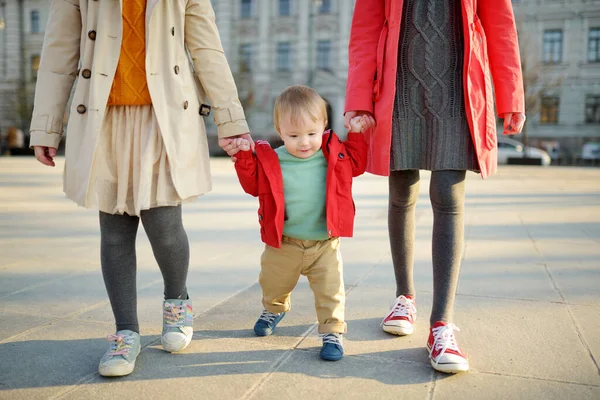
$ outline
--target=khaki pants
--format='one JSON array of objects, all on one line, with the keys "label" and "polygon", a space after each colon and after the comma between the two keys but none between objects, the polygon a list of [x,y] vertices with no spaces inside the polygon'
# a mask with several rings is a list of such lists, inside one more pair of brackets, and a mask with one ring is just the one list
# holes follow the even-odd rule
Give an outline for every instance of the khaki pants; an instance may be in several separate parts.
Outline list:
[{"label": "khaki pants", "polygon": [[335,238],[321,241],[313,240],[301,240],[283,236],[281,248],[276,248],[266,245],[261,258],[261,271],[259,280],[263,293],[263,304],[266,310],[273,313],[287,312],[291,309],[290,299],[291,293],[298,281],[300,275],[305,275],[314,294],[315,304],[319,324],[318,333],[346,333],[346,325],[344,321],[345,291],[343,279],[343,265],[339,248],[340,242],[339,238]]}]

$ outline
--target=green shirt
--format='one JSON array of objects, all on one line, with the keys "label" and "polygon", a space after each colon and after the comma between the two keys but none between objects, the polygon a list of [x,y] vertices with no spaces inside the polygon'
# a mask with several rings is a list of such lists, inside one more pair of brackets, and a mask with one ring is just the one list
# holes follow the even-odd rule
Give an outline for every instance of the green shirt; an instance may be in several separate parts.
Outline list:
[{"label": "green shirt", "polygon": [[326,216],[326,184],[327,162],[321,149],[309,158],[304,159],[293,156],[282,146],[275,150],[278,156],[282,172],[284,188],[285,212],[284,235],[303,240],[323,240],[328,239]]}]

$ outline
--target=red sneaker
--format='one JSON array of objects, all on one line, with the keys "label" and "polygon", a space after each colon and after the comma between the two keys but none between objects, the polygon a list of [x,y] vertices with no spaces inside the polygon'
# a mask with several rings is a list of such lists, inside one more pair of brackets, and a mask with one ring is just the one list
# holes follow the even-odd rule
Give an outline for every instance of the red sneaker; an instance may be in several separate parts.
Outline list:
[{"label": "red sneaker", "polygon": [[455,338],[454,331],[460,331],[454,324],[448,324],[444,322],[437,321],[430,330],[430,334],[427,344],[431,364],[435,370],[447,373],[454,373],[468,371],[469,365],[467,356],[461,351]]},{"label": "red sneaker", "polygon": [[396,299],[389,312],[382,322],[381,325],[384,331],[391,334],[400,335],[409,335],[413,333],[417,312],[414,300],[410,297],[402,295]]}]

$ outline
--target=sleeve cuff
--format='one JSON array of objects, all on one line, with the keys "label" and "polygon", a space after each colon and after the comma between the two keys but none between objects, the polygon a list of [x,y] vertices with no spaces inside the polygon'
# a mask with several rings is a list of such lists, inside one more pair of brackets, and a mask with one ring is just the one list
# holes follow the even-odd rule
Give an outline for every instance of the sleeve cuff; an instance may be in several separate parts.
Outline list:
[{"label": "sleeve cuff", "polygon": [[347,141],[364,141],[364,138],[363,133],[355,132],[348,132],[347,137]]},{"label": "sleeve cuff", "polygon": [[253,153],[252,152],[251,150],[246,150],[248,151],[240,151],[236,154],[233,156],[235,157],[239,160],[248,159],[252,158]]},{"label": "sleeve cuff", "polygon": [[218,125],[217,130],[218,128],[218,137],[223,138],[245,134],[250,132],[248,125],[245,119],[241,119],[236,121],[228,122]]},{"label": "sleeve cuff", "polygon": [[39,146],[50,147],[58,149],[61,139],[62,135],[55,133],[48,133],[44,131],[38,131],[31,131],[30,136],[30,147]]}]

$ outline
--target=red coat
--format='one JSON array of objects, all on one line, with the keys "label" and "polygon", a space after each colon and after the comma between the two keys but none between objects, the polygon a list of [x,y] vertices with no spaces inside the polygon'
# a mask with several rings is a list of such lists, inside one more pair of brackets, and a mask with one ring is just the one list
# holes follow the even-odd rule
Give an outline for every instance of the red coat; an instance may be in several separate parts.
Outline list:
[{"label": "red coat", "polygon": [[[517,36],[511,0],[461,0],[464,37],[464,86],[466,113],[482,176],[484,178],[494,173],[497,167],[497,138],[492,81],[493,76],[498,116],[511,111],[524,113],[524,94]],[[345,111],[362,110],[372,112],[378,125],[366,134],[369,150],[367,171],[379,175],[389,176],[393,105],[396,88],[396,73],[400,27],[402,16],[403,0],[356,0],[349,46],[349,67]]]},{"label": "red coat", "polygon": [[[328,131],[323,136],[322,150],[327,161],[328,167],[326,178],[326,207],[327,229],[330,237],[351,237],[353,233],[355,210],[352,194],[352,178],[363,174],[366,166],[367,146],[363,135],[359,133],[349,133],[347,141],[343,142],[332,132]],[[239,152],[236,156],[235,168],[240,182],[244,190],[250,195],[259,197],[259,208],[258,213],[262,241],[268,245],[276,248],[280,248],[284,227],[285,205],[283,179],[278,157],[276,153],[266,141],[256,141],[255,154],[250,151]]]}]

